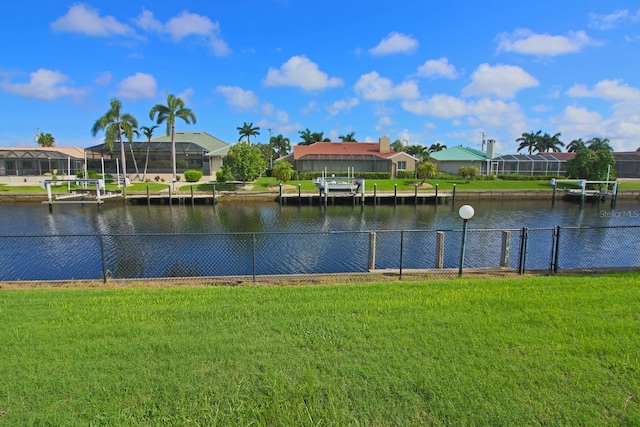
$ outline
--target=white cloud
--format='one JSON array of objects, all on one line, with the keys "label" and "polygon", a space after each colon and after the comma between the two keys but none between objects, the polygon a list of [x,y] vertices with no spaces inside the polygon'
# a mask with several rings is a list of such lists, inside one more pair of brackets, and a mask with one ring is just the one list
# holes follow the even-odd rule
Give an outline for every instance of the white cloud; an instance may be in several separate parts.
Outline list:
[{"label": "white cloud", "polygon": [[107,71],[100,73],[94,80],[97,85],[102,86],[108,85],[111,81],[112,80],[112,76],[111,72]]},{"label": "white cloud", "polygon": [[134,31],[130,26],[121,23],[111,16],[100,16],[98,12],[94,9],[90,9],[81,3],[70,7],[66,14],[59,18],[51,24],[51,28],[55,31],[64,32],[75,32],[90,36],[104,37],[117,36],[127,36],[134,35]]},{"label": "white cloud", "polygon": [[382,101],[393,99],[413,99],[419,97],[419,90],[417,84],[412,81],[406,81],[398,85],[394,85],[390,79],[382,77],[375,71],[361,76],[354,86],[354,91],[367,100]]},{"label": "white cloud", "polygon": [[640,9],[634,14],[626,9],[620,9],[608,14],[601,14],[591,13],[589,16],[589,27],[601,30],[615,29],[628,22],[635,22],[640,21]]},{"label": "white cloud", "polygon": [[454,79],[458,77],[458,73],[453,65],[449,63],[448,59],[443,57],[436,60],[428,60],[422,65],[418,69],[418,75],[422,77],[433,78],[444,77],[442,78]]},{"label": "white cloud", "polygon": [[411,53],[416,50],[419,44],[417,40],[410,36],[396,32],[392,32],[377,45],[369,50],[369,54],[380,56],[399,53]]},{"label": "white cloud", "polygon": [[156,95],[157,87],[157,83],[155,79],[152,75],[139,72],[124,79],[118,84],[118,96],[127,99],[131,99],[133,100],[145,98],[152,98]]},{"label": "white cloud", "polygon": [[472,82],[464,88],[462,92],[463,96],[479,96],[493,94],[500,98],[506,99],[513,98],[517,91],[525,88],[538,86],[539,82],[532,76],[521,68],[516,66],[498,64],[495,67],[485,63],[479,66],[474,72],[472,76]]},{"label": "white cloud", "polygon": [[428,115],[441,118],[451,118],[465,115],[467,111],[467,106],[464,100],[445,94],[437,94],[426,100],[406,101],[402,102],[402,107],[407,111],[420,115]]},{"label": "white cloud", "polygon": [[595,85],[590,89],[583,85],[575,85],[567,91],[567,95],[574,97],[587,97],[600,98],[613,101],[636,100],[640,100],[640,89],[624,84],[619,80],[602,80]]},{"label": "white cloud", "polygon": [[225,56],[229,54],[230,50],[228,46],[220,37],[220,26],[218,22],[214,22],[205,16],[184,11],[177,16],[170,18],[165,24],[155,18],[152,12],[145,9],[135,21],[137,26],[146,31],[169,35],[175,42],[179,42],[186,38],[192,37],[205,40],[215,55],[220,56]]},{"label": "white cloud", "polygon": [[336,101],[328,107],[329,114],[333,117],[342,111],[348,110],[360,104],[358,98],[351,98],[348,99]]},{"label": "white cloud", "polygon": [[531,55],[544,56],[554,56],[563,54],[579,52],[584,46],[598,44],[598,43],[589,37],[584,31],[570,32],[566,35],[537,34],[528,29],[519,29],[511,33],[501,33],[496,38],[498,43],[497,52],[512,52]]},{"label": "white cloud", "polygon": [[255,107],[258,103],[258,98],[252,91],[243,89],[236,86],[217,86],[216,91],[222,94],[226,98],[227,104],[237,110],[243,111],[247,111]]},{"label": "white cloud", "polygon": [[325,73],[319,70],[318,65],[308,59],[304,56],[293,56],[278,69],[273,68],[269,68],[267,75],[263,81],[264,86],[288,86],[299,87],[307,91],[323,90],[332,87],[336,87],[344,85],[342,79],[335,77],[330,77]]},{"label": "white cloud", "polygon": [[179,98],[187,105],[190,104],[190,100],[191,96],[195,93],[193,88],[188,88],[175,95]]},{"label": "white cloud", "polygon": [[79,97],[85,94],[85,90],[72,87],[64,84],[69,80],[67,76],[59,72],[41,68],[36,71],[29,74],[29,81],[26,83],[14,83],[4,82],[0,83],[0,88],[6,91],[23,97],[47,100],[54,100],[58,98],[70,96],[71,97]]}]

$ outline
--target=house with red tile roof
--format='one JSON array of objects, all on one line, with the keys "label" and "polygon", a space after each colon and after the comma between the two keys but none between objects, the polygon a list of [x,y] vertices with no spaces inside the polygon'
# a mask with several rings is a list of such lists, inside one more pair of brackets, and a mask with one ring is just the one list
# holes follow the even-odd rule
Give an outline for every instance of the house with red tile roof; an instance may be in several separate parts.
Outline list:
[{"label": "house with red tile roof", "polygon": [[373,172],[390,173],[391,177],[397,177],[397,173],[402,170],[415,171],[418,159],[406,153],[394,151],[391,146],[389,137],[381,137],[378,142],[316,142],[310,145],[294,145],[292,153],[282,159],[290,162],[299,173],[310,172],[319,172],[326,171],[332,173],[346,173],[350,171],[359,172]]}]

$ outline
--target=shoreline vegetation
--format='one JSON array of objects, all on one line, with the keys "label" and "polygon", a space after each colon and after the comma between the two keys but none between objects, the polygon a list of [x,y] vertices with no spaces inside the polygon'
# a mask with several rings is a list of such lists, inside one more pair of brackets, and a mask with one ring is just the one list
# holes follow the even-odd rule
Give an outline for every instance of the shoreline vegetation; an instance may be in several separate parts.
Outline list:
[{"label": "shoreline vegetation", "polygon": [[[553,192],[553,188],[548,180],[471,180],[448,178],[423,180],[415,179],[374,179],[365,181],[365,192],[372,195],[374,191],[381,193],[395,192],[402,193],[445,191],[451,192],[455,189],[457,194],[474,194],[481,197],[484,192],[487,198],[492,198],[499,194],[514,194],[521,191],[523,197],[528,198],[536,193],[545,198]],[[253,182],[244,183],[238,182],[228,182],[202,181],[194,183],[176,182],[174,192],[201,194],[210,194],[215,190],[223,199],[225,195],[263,197],[271,198],[279,195],[281,184],[274,178],[261,178]],[[6,196],[12,199],[31,199],[46,200],[47,192],[39,185],[16,185],[0,184],[0,199]],[[126,194],[130,195],[151,193],[156,194],[169,191],[171,184],[156,182],[135,182],[126,188]],[[318,191],[311,180],[282,182],[282,193],[317,193]],[[640,193],[640,180],[628,179],[618,181],[618,197],[638,197]],[[63,194],[69,191],[69,184],[51,186],[54,194]],[[115,184],[111,183],[106,186],[106,191],[117,192],[123,191]],[[557,190],[579,188],[571,183],[563,183]],[[71,185],[72,191],[80,188],[75,185]]]},{"label": "shoreline vegetation", "polygon": [[0,425],[245,425],[268,426],[305,425],[640,425],[640,320],[636,311],[640,303],[640,272],[598,275],[544,276],[492,279],[462,278],[434,281],[291,286],[201,286],[155,287],[147,282],[124,288],[37,288],[2,291],[0,366]]}]

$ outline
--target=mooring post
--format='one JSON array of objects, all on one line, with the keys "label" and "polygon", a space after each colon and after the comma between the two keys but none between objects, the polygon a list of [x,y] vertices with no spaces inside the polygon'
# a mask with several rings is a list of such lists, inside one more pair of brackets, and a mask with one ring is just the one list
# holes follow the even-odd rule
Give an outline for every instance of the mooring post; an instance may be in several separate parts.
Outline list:
[{"label": "mooring post", "polygon": [[453,186],[452,195],[452,202],[455,203],[456,195],[456,185],[454,182]]},{"label": "mooring post", "polygon": [[394,184],[394,206],[397,206],[397,184]]},{"label": "mooring post", "polygon": [[369,271],[374,270],[375,270],[376,252],[376,232],[370,232],[369,245],[369,250],[368,269]]},{"label": "mooring post", "polygon": [[438,202],[438,195],[439,185],[440,184],[436,183],[435,188],[435,203],[437,206]]},{"label": "mooring post", "polygon": [[416,185],[414,189],[414,204],[417,205],[418,203],[418,186]]},{"label": "mooring post", "polygon": [[374,200],[373,202],[374,206],[377,205],[377,183],[374,183]]},{"label": "mooring post", "polygon": [[193,207],[194,205],[194,193],[193,186],[192,184],[190,189],[191,197],[191,203]]},{"label": "mooring post", "polygon": [[500,267],[508,267],[509,265],[510,249],[511,231],[502,231],[502,239],[500,259]]},{"label": "mooring post", "polygon": [[279,203],[281,207],[283,204],[283,188],[282,183],[279,183]]},{"label": "mooring post", "polygon": [[445,235],[444,231],[437,231],[436,238],[436,247],[435,268],[440,269],[444,267],[444,241]]},{"label": "mooring post", "polygon": [[150,191],[148,183],[146,187],[146,193],[148,207],[150,204]]},{"label": "mooring post", "polygon": [[301,192],[301,184],[298,184],[298,206],[300,207],[302,203]]}]

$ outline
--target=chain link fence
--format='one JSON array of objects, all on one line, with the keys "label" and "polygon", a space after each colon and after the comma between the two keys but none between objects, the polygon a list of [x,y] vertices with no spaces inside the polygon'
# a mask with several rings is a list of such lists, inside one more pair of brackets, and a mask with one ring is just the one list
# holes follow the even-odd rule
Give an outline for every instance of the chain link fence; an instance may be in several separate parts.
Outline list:
[{"label": "chain link fence", "polygon": [[0,241],[0,282],[17,282],[97,280],[164,279],[227,281],[267,281],[291,279],[314,280],[320,276],[331,276],[343,281],[350,275],[376,273],[393,277],[438,275],[455,277],[463,271],[497,272],[518,275],[528,271],[555,272],[590,269],[619,269],[640,268],[640,226],[614,227],[565,227],[499,230],[489,229],[470,229],[466,231],[464,259],[461,264],[463,230],[393,230],[290,233],[229,233],[1,236]]}]

